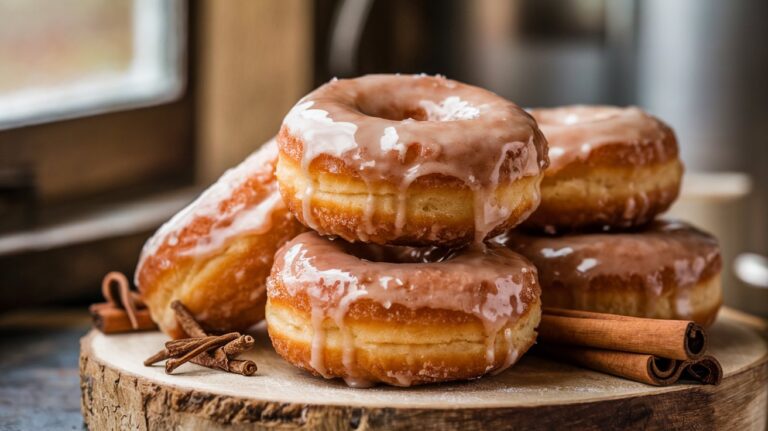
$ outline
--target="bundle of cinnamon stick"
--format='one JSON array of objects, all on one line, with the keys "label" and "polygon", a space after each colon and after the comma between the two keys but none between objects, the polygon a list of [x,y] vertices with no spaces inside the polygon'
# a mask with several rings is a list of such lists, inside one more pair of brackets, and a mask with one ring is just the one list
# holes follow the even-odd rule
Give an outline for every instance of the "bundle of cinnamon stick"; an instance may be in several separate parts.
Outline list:
[{"label": "bundle of cinnamon stick", "polygon": [[558,360],[564,360],[584,367],[636,381],[659,386],[672,384],[682,379],[717,385],[722,379],[722,367],[715,357],[707,355],[707,334],[702,327],[690,321],[651,319],[565,309],[545,308],[541,320],[536,351]]},{"label": "bundle of cinnamon stick", "polygon": [[177,368],[187,362],[203,366],[246,376],[252,376],[257,370],[257,365],[251,360],[236,359],[238,355],[254,347],[255,341],[252,336],[235,332],[219,335],[208,334],[187,309],[180,301],[176,300],[171,303],[177,321],[189,338],[167,341],[164,348],[148,358],[143,362],[146,367],[165,360],[165,370],[169,375]]}]

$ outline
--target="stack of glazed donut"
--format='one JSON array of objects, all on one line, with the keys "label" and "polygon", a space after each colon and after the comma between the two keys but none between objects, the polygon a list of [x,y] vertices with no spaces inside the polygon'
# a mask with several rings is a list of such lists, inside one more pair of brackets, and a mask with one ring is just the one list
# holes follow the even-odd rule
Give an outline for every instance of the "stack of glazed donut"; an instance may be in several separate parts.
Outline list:
[{"label": "stack of glazed donut", "polygon": [[381,382],[401,386],[474,378],[508,369],[534,344],[543,305],[712,322],[720,303],[718,242],[706,234],[680,223],[653,220],[677,198],[682,171],[674,135],[668,126],[636,108],[578,107],[526,111],[491,92],[437,76],[371,75],[353,79],[331,81],[304,97],[288,113],[276,139],[227,174],[150,238],[144,249],[134,278],[159,327],[173,336],[184,336],[173,320],[170,303],[179,298],[211,332],[241,330],[265,318],[275,351],[294,365],[325,378],[342,378],[351,386],[362,387]]},{"label": "stack of glazed donut", "polygon": [[505,232],[522,222],[539,204],[539,187],[547,162],[545,140],[533,118],[516,105],[488,91],[440,77],[375,75],[349,80],[334,80],[304,97],[287,115],[277,138],[280,153],[276,171],[281,192],[290,211],[312,231],[298,236],[278,251],[269,281],[266,317],[270,336],[277,352],[293,364],[327,378],[340,377],[353,387],[382,382],[400,386],[472,378],[509,368],[534,342],[541,309],[536,271],[531,263],[502,245],[484,246],[483,239]]},{"label": "stack of glazed donut", "polygon": [[568,308],[652,318],[693,320],[707,327],[713,322],[722,303],[720,275],[722,265],[718,242],[714,237],[683,222],[654,219],[671,205],[678,196],[683,169],[674,132],[667,124],[635,107],[625,108],[602,106],[572,106],[550,109],[535,109],[531,111],[548,140],[550,163],[542,183],[542,203],[519,231],[510,233],[497,239],[527,257],[538,268],[545,306]]}]

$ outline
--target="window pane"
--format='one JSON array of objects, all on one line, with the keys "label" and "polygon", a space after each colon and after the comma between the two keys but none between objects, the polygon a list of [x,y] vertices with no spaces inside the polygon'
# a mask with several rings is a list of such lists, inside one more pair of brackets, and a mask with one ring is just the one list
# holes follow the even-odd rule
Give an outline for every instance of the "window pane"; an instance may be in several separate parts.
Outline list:
[{"label": "window pane", "polygon": [[0,0],[0,128],[4,128],[164,102],[177,97],[182,89],[181,63],[184,38],[182,32],[182,5],[180,0]]}]

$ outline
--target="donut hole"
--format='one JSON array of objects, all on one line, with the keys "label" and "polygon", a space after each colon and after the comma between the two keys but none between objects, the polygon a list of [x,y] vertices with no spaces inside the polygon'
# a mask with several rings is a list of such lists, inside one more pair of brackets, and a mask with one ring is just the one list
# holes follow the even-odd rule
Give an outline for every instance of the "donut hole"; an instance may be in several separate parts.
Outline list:
[{"label": "donut hole", "polygon": [[443,262],[449,260],[458,254],[461,249],[457,248],[431,247],[417,247],[355,243],[349,243],[345,242],[342,246],[345,252],[358,258],[365,261],[381,263],[430,263]]},{"label": "donut hole", "polygon": [[380,97],[360,97],[356,103],[358,111],[367,116],[380,118],[393,121],[401,121],[408,120],[419,121],[442,122],[464,120],[471,120],[479,117],[480,111],[478,107],[456,96],[448,96],[441,100],[436,100],[413,98],[404,99],[395,97],[386,98],[376,94]]},{"label": "donut hole", "polygon": [[429,119],[426,111],[424,108],[408,103],[402,103],[405,101],[394,100],[387,103],[383,103],[375,98],[361,98],[357,103],[357,109],[363,114],[370,117],[375,117],[393,121],[401,121],[409,119],[417,121],[426,121]]}]

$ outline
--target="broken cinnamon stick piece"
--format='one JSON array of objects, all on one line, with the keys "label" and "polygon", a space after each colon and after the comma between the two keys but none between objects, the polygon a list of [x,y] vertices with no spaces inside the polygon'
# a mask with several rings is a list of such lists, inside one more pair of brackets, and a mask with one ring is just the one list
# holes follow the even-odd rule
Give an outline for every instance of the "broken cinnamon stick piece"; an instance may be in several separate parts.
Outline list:
[{"label": "broken cinnamon stick piece", "polygon": [[178,300],[173,300],[170,305],[175,313],[176,320],[179,325],[188,336],[193,338],[204,337],[208,335],[206,332],[196,320],[190,311]]},{"label": "broken cinnamon stick piece", "polygon": [[258,370],[255,362],[248,360],[229,359],[225,357],[223,359],[211,356],[210,354],[202,354],[191,360],[191,362],[201,366],[230,372],[247,376],[253,375]]},{"label": "broken cinnamon stick piece", "polygon": [[246,376],[250,376],[254,374],[257,370],[257,366],[254,361],[248,360],[240,360],[234,359],[229,361],[228,367],[228,371]]},{"label": "broken cinnamon stick piece", "polygon": [[241,336],[225,345],[220,349],[226,356],[231,358],[236,356],[246,351],[252,349],[255,343],[255,339],[249,335],[241,335]]},{"label": "broken cinnamon stick piece", "polygon": [[167,349],[162,349],[148,358],[143,362],[143,365],[148,366],[154,365],[156,363],[167,359],[171,357]]},{"label": "broken cinnamon stick piece", "polygon": [[207,337],[195,338],[188,338],[169,341],[165,343],[165,348],[169,353],[170,357],[178,357],[194,349],[213,338],[213,336],[205,336]]},{"label": "broken cinnamon stick piece", "polygon": [[219,336],[205,337],[205,341],[179,358],[172,358],[167,360],[165,365],[166,373],[170,374],[177,368],[183,364],[208,351],[224,345],[225,344],[237,338],[240,334],[236,333],[229,333]]},{"label": "broken cinnamon stick piece", "polygon": [[89,310],[92,318],[93,326],[105,334],[111,334],[129,332],[136,330],[140,331],[147,330],[153,330],[158,328],[152,319],[147,309],[138,309],[135,314],[136,326],[133,325],[126,311],[118,308],[109,303],[98,303],[90,305]]},{"label": "broken cinnamon stick piece", "polygon": [[702,327],[689,321],[641,318],[583,311],[545,308],[539,328],[539,340],[545,343],[562,344],[644,354],[680,360],[695,360],[704,355],[707,343],[706,335]]}]

